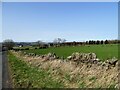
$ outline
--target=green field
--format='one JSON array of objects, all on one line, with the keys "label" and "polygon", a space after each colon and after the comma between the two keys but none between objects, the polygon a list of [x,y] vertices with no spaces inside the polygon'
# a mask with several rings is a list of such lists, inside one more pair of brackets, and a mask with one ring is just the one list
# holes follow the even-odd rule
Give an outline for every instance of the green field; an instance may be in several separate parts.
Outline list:
[{"label": "green field", "polygon": [[48,54],[46,53],[53,52],[57,54],[55,55],[58,55],[60,57],[64,57],[65,58],[75,52],[87,53],[91,52],[96,53],[97,57],[102,60],[109,59],[114,57],[118,58],[118,45],[116,44],[109,44],[107,45],[93,45],[79,46],[74,46],[76,47],[71,46],[57,47],[53,47],[45,49],[36,49],[24,50],[28,53],[43,54]]}]

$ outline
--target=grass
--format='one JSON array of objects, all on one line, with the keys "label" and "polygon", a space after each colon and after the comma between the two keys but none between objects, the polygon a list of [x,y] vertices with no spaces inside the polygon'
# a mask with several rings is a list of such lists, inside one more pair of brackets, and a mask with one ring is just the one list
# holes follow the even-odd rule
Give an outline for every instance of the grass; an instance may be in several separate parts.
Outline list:
[{"label": "grass", "polygon": [[[105,85],[109,88],[114,88],[116,84],[117,83],[113,80],[109,78],[112,78],[114,77],[109,77],[110,74],[116,73],[116,71],[114,72],[107,72],[101,68],[99,72],[102,72],[98,74],[106,75],[103,73],[108,73],[105,78],[100,77],[102,76],[96,78],[96,75],[99,75],[95,73],[97,71],[93,72],[94,76],[92,74],[87,73],[85,72],[90,72],[91,69],[87,68],[89,69],[83,68],[78,66],[79,69],[76,69],[76,67],[73,67],[70,71],[70,67],[72,67],[72,65],[70,66],[66,66],[70,64],[70,63],[65,62],[58,65],[57,62],[59,60],[48,62],[50,61],[42,62],[37,62],[40,60],[38,59],[34,59],[29,63],[27,60],[31,59],[29,58],[22,58],[22,56],[16,56],[18,55],[12,52],[10,53],[9,54],[9,61],[11,65],[11,67],[13,74],[14,86],[18,88],[22,88],[20,87],[27,88],[32,88],[30,87],[37,88],[71,88],[69,87],[73,88],[77,87],[80,88],[97,87],[96,84],[94,83],[99,83],[100,86],[97,86],[100,88],[105,87]],[[38,68],[35,64],[34,66],[34,62],[36,62],[43,64],[39,67]],[[102,82],[105,84],[103,84],[102,85],[101,80],[104,79]],[[108,79],[112,80],[109,82],[108,81],[106,82]],[[112,83],[111,86],[109,83]],[[94,66],[97,68],[99,67]],[[57,67],[61,66],[60,67],[60,68]],[[117,79],[115,79],[116,82]],[[72,73],[71,71],[72,69]],[[92,75],[92,77],[90,76]],[[33,64],[30,64],[31,63]],[[67,64],[64,64],[65,63]],[[44,68],[45,67],[47,68]]]},{"label": "grass", "polygon": [[64,79],[70,82],[71,81],[70,76],[69,74],[65,74]]},{"label": "grass", "polygon": [[12,73],[14,88],[40,88],[38,87],[43,88],[57,88],[64,87],[62,83],[57,82],[57,81],[52,79],[52,78],[49,74],[49,73],[41,69],[39,69],[35,67],[28,66],[25,62],[14,56],[13,54],[9,53],[8,56],[11,69]]},{"label": "grass", "polygon": [[97,54],[98,58],[101,58],[99,59],[103,60],[115,57],[118,58],[118,45],[116,44],[109,44],[107,45],[93,45],[79,46],[74,46],[76,47],[71,46],[57,47],[53,47],[45,49],[35,49],[25,50],[25,52],[30,53],[42,54],[46,54],[50,52],[54,52],[55,53],[60,57],[64,57],[65,58],[75,52],[87,53],[92,52]]},{"label": "grass", "polygon": [[79,88],[85,88],[85,84],[86,83],[83,82],[79,83]]}]

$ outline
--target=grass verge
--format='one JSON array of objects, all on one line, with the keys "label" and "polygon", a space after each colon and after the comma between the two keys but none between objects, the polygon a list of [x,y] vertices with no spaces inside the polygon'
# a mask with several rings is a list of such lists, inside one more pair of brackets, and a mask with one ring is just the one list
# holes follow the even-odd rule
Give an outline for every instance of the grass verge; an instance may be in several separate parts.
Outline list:
[{"label": "grass verge", "polygon": [[58,82],[57,81],[52,79],[52,78],[49,74],[49,73],[41,69],[39,69],[35,67],[28,66],[25,62],[16,57],[11,53],[9,51],[8,55],[10,66],[12,72],[13,84],[14,88],[60,88],[64,87],[62,83]]}]

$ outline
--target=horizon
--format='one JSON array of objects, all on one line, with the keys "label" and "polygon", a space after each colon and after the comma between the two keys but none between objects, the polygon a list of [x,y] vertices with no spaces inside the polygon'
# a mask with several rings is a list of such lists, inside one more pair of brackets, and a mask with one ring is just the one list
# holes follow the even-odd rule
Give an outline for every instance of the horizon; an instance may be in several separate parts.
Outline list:
[{"label": "horizon", "polygon": [[[63,43],[70,42],[85,42],[89,41],[87,42],[92,41],[104,41],[108,40],[106,41],[112,41],[116,40],[119,41],[119,39],[109,39],[107,40],[108,39],[104,40],[92,40],[80,41],[66,41]],[[19,43],[34,43],[38,41],[25,41],[27,42],[23,41],[14,41],[12,42]],[[41,42],[48,43],[55,43],[53,41],[49,42],[45,42],[43,41]],[[0,43],[1,43],[5,42],[3,41],[1,42]],[[11,40],[12,40],[12,39],[11,38]]]},{"label": "horizon", "polygon": [[3,14],[2,12],[3,20],[3,24],[2,41],[0,41],[1,42],[6,39],[11,39],[16,42],[32,42],[40,40],[46,42],[51,42],[56,38],[63,38],[70,42],[74,41],[78,41],[78,42],[82,41],[95,40],[114,40],[118,38],[118,24],[117,19],[118,21],[118,3],[116,2],[84,2],[86,3],[81,2],[77,3],[69,2],[60,3],[50,2],[52,3],[44,2],[36,2],[38,3],[32,2],[15,2],[7,3],[9,2],[3,2],[2,8]]}]

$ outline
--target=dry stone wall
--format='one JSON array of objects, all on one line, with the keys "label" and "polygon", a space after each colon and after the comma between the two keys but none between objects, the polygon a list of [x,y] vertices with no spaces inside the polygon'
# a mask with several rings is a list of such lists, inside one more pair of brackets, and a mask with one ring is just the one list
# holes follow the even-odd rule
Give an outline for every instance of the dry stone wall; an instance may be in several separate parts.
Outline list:
[{"label": "dry stone wall", "polygon": [[[67,57],[64,61],[72,61],[78,64],[83,63],[91,65],[89,64],[95,64],[99,66],[106,67],[109,69],[111,67],[116,67],[114,66],[118,65],[118,59],[114,58],[107,60],[103,61],[105,62],[101,61],[98,57],[97,59],[97,55],[94,53],[82,53],[76,52],[72,54],[72,55]],[[36,57],[40,58],[44,60],[54,60],[60,58],[54,53],[50,53],[43,55],[38,55],[34,53],[29,53],[23,52],[23,53],[20,51],[17,52],[24,54],[25,56],[32,57]]]}]

